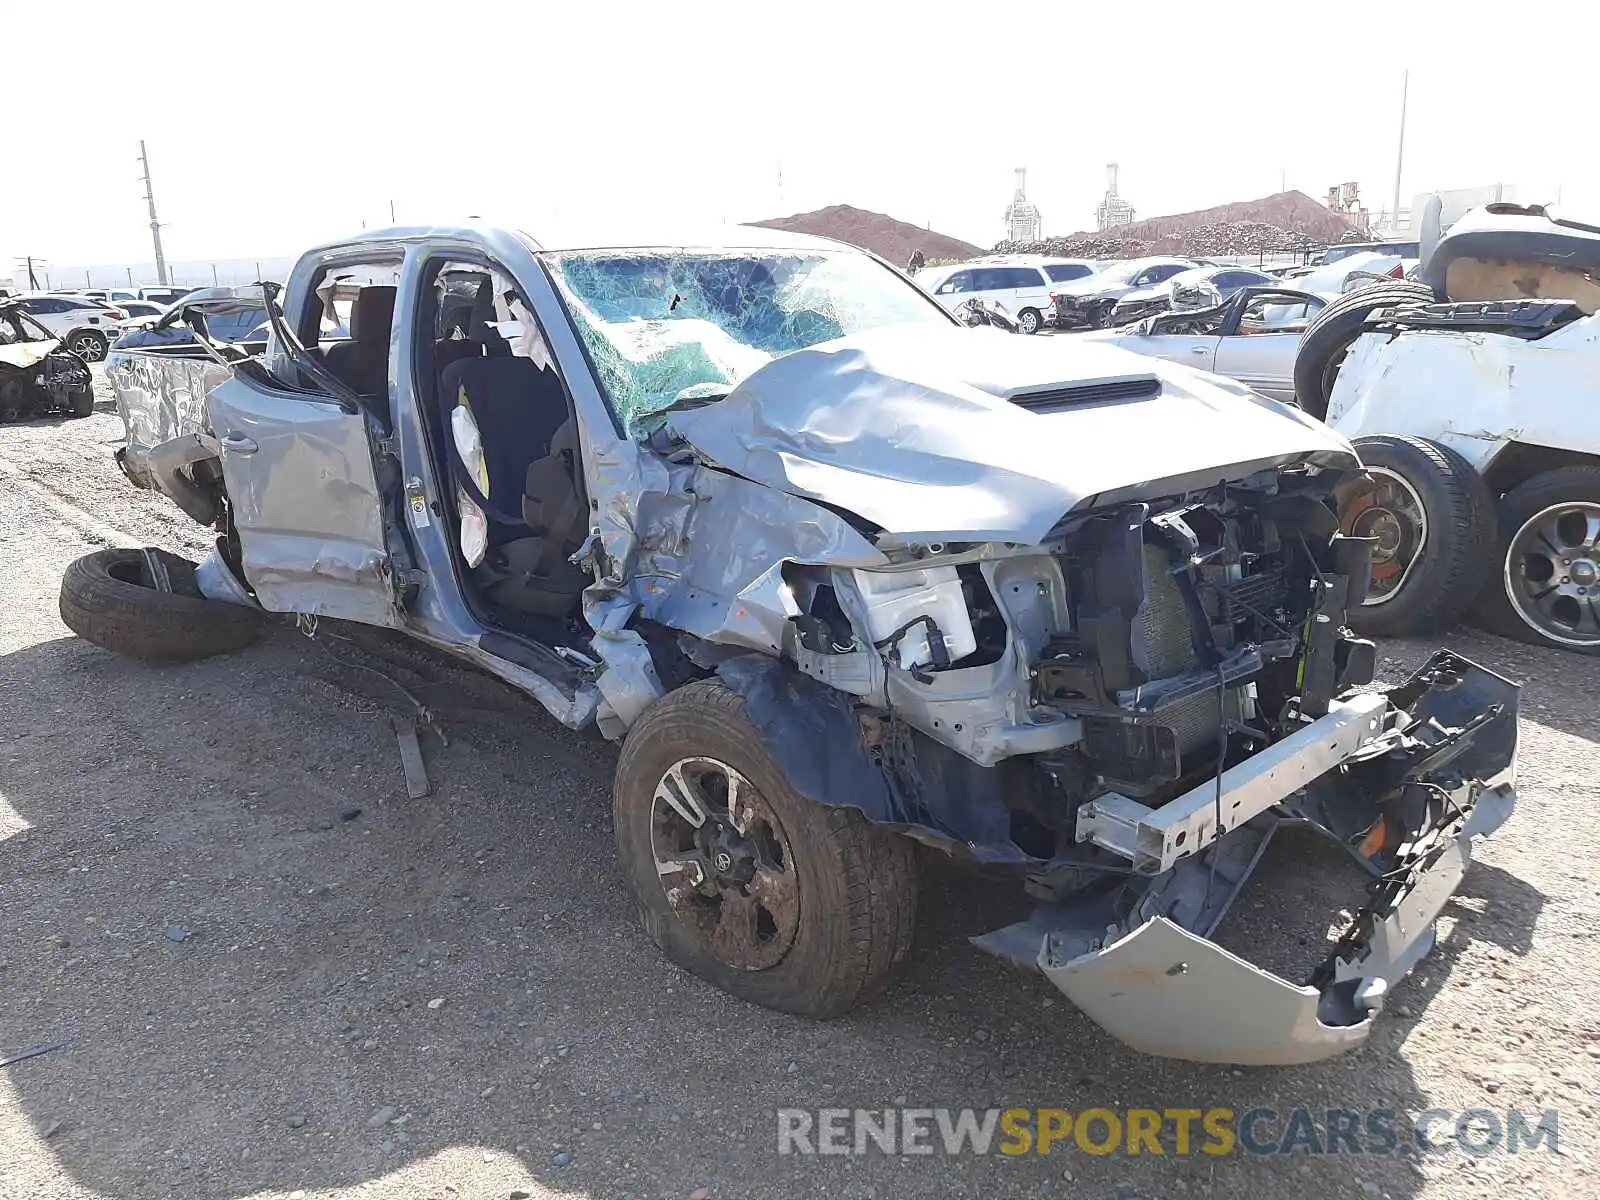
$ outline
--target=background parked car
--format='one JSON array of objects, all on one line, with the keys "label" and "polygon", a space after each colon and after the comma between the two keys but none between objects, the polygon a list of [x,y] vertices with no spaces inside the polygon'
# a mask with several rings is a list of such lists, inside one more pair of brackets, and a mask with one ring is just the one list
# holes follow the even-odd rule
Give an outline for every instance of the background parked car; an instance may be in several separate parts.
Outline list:
[{"label": "background parked car", "polygon": [[1417,260],[1399,255],[1374,251],[1361,251],[1340,257],[1336,261],[1319,266],[1286,281],[1296,288],[1332,299],[1375,277],[1404,278]]},{"label": "background parked car", "polygon": [[[211,342],[255,345],[266,341],[269,326],[260,289],[255,284],[238,287],[222,287],[193,290],[176,304],[164,307],[148,304],[155,312],[121,323],[122,335],[113,346],[113,351],[158,348],[170,356],[176,347],[194,347],[196,355],[203,357],[196,334],[204,335]],[[108,370],[113,369],[119,359],[116,352],[108,360]]]},{"label": "background parked car", "polygon": [[137,288],[137,298],[165,305],[169,305],[190,294],[198,289],[164,285]]},{"label": "background parked car", "polygon": [[1318,296],[1275,286],[1241,288],[1231,299],[1208,310],[1164,313],[1124,328],[1086,333],[1085,338],[1108,342],[1140,354],[1166,359],[1226,376],[1270,397],[1285,402],[1294,402],[1294,365],[1301,334],[1325,302]]},{"label": "background parked car", "polygon": [[87,361],[100,361],[104,359],[111,341],[117,336],[116,324],[128,316],[123,310],[105,303],[71,295],[43,294],[35,293],[19,297],[16,303],[22,311],[33,317],[71,350]]},{"label": "background parked car", "polygon": [[120,323],[120,327],[126,327],[133,323],[154,317],[159,317],[166,311],[168,306],[157,302],[140,300],[122,300],[116,305],[128,314],[126,319]]},{"label": "background parked car", "polygon": [[930,277],[926,271],[918,274],[917,282],[932,293],[940,305],[953,312],[964,301],[975,298],[998,303],[1015,316],[1020,331],[1034,334],[1047,323],[1052,309],[1051,292],[1062,283],[1093,277],[1095,266],[1090,260],[1041,258],[1023,259],[998,257],[929,270],[939,273]]},{"label": "background parked car", "polygon": [[1319,259],[1320,264],[1331,264],[1349,256],[1360,253],[1376,253],[1408,258],[1420,258],[1420,242],[1373,242],[1371,243],[1342,243],[1331,246],[1322,252]]},{"label": "background parked car", "polygon": [[139,300],[137,289],[129,288],[113,288],[109,289],[78,289],[58,294],[68,294],[117,306],[124,306],[127,302]]},{"label": "background parked car", "polygon": [[1214,304],[1227,300],[1244,287],[1276,285],[1279,281],[1261,270],[1232,266],[1203,266],[1175,274],[1162,283],[1130,292],[1117,301],[1110,318],[1110,325],[1121,326],[1171,309],[1209,307],[1203,304],[1185,304],[1174,299],[1186,293],[1210,291],[1215,295]]},{"label": "background parked car", "polygon": [[1129,293],[1153,287],[1181,273],[1196,268],[1198,264],[1187,258],[1147,257],[1116,262],[1091,276],[1057,285],[1051,289],[1050,296],[1056,324],[1064,328],[1100,328],[1106,325],[1117,302]]}]

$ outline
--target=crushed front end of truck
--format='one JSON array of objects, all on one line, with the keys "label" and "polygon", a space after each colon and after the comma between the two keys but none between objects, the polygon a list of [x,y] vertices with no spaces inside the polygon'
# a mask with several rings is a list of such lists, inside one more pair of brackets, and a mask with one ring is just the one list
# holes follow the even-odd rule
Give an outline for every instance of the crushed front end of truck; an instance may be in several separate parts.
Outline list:
[{"label": "crushed front end of truck", "polygon": [[[1347,628],[1346,610],[1367,592],[1372,542],[1341,535],[1327,497],[1362,469],[1346,443],[1324,426],[1221,379],[1116,353],[1013,350],[1015,340],[975,331],[942,362],[887,337],[847,352],[800,352],[758,373],[720,405],[674,415],[678,504],[659,546],[692,550],[654,555],[642,613],[675,629],[690,655],[740,694],[797,791],[1019,880],[1039,905],[1029,919],[976,939],[984,949],[1039,970],[1107,1031],[1147,1053],[1251,1065],[1315,1061],[1363,1041],[1390,990],[1432,946],[1433,923],[1465,872],[1471,839],[1503,823],[1514,801],[1517,687],[1446,650],[1391,692],[1374,691],[1375,646]],[[1300,985],[1271,975],[1209,940],[1284,823],[1308,825],[1340,843],[1369,878],[1367,900],[1320,968]]]}]

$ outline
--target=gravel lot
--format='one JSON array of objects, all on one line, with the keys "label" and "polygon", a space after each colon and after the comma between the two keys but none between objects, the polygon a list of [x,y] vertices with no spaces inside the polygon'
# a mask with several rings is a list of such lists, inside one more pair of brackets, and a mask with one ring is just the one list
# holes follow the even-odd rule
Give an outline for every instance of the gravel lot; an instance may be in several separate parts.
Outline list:
[{"label": "gravel lot", "polygon": [[[363,632],[324,647],[282,627],[241,654],[165,669],[119,659],[73,638],[56,616],[58,578],[69,559],[104,544],[157,544],[195,555],[208,539],[173,506],[127,487],[110,459],[121,425],[105,402],[91,419],[0,427],[0,1057],[63,1039],[66,1048],[0,1069],[0,1197],[348,1196],[838,1197],[1597,1195],[1594,1119],[1600,1096],[1600,905],[1594,847],[1600,838],[1596,661],[1521,647],[1463,628],[1449,643],[1525,684],[1521,805],[1512,823],[1486,844],[1441,926],[1441,947],[1402,988],[1365,1049],[1316,1067],[1243,1072],[1142,1058],[1111,1042],[1039,978],[1008,970],[964,941],[1009,916],[1014,897],[941,868],[926,873],[915,962],[884,1000],[837,1023],[819,1025],[745,1006],[670,968],[636,927],[613,863],[608,797],[613,748],[562,730],[531,701],[411,644]],[[776,1107],[923,1106],[1290,1107],[1560,1109],[1560,1153],[1314,1158],[1040,1156],[800,1158],[775,1155]],[[1348,875],[1309,885],[1341,865],[1318,844],[1286,838],[1237,911],[1229,941],[1265,962],[1314,959],[1334,912],[1282,913],[1286,898],[1357,894]],[[433,705],[451,743],[424,740],[435,794],[407,800],[389,719],[408,707],[384,678],[353,665],[379,666]],[[1411,641],[1383,646],[1383,675],[1393,681],[1433,647]]]}]

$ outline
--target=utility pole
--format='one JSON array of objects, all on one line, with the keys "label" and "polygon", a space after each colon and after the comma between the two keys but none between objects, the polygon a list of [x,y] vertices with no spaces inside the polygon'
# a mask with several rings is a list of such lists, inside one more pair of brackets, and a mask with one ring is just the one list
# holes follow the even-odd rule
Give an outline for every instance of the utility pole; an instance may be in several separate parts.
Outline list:
[{"label": "utility pole", "polygon": [[1401,188],[1408,92],[1409,70],[1405,69],[1403,77],[1399,132],[1391,214],[1391,236],[1398,236],[1398,216],[1400,208]]},{"label": "utility pole", "polygon": [[158,283],[164,286],[169,282],[161,241],[160,228],[150,175],[148,157],[144,140],[140,139],[140,157],[144,170],[143,181],[146,188],[146,199],[149,213]]},{"label": "utility pole", "polygon": [[392,198],[389,201],[389,206],[391,225],[394,225],[396,222],[394,202]]},{"label": "utility pole", "polygon": [[211,266],[213,277],[213,285],[218,287],[218,278],[217,267],[214,262]]},{"label": "utility pole", "polygon": [[131,266],[129,267],[125,267],[125,273],[126,271],[128,285],[130,289],[133,287],[133,283],[131,270]]},{"label": "utility pole", "polygon": [[34,268],[34,261],[31,255],[26,257],[27,268],[28,284],[30,292],[39,290],[38,280]]}]

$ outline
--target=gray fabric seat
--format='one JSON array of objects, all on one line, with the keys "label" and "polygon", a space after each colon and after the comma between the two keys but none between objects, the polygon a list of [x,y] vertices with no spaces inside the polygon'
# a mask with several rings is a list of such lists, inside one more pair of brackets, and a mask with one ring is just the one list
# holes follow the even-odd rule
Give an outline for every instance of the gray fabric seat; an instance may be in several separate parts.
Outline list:
[{"label": "gray fabric seat", "polygon": [[323,353],[323,362],[333,374],[362,396],[375,399],[387,399],[389,345],[395,305],[396,287],[387,285],[368,285],[359,291],[352,303],[349,320],[350,341],[331,344]]},{"label": "gray fabric seat", "polygon": [[466,357],[448,364],[441,373],[440,402],[446,413],[463,403],[471,413],[483,447],[488,486],[484,491],[456,450],[453,437],[448,440],[451,476],[490,519],[488,555],[474,573],[486,600],[505,609],[561,618],[574,614],[588,577],[566,560],[581,544],[588,519],[575,422],[569,417],[565,394],[554,371],[540,369],[529,359],[513,357]]}]

